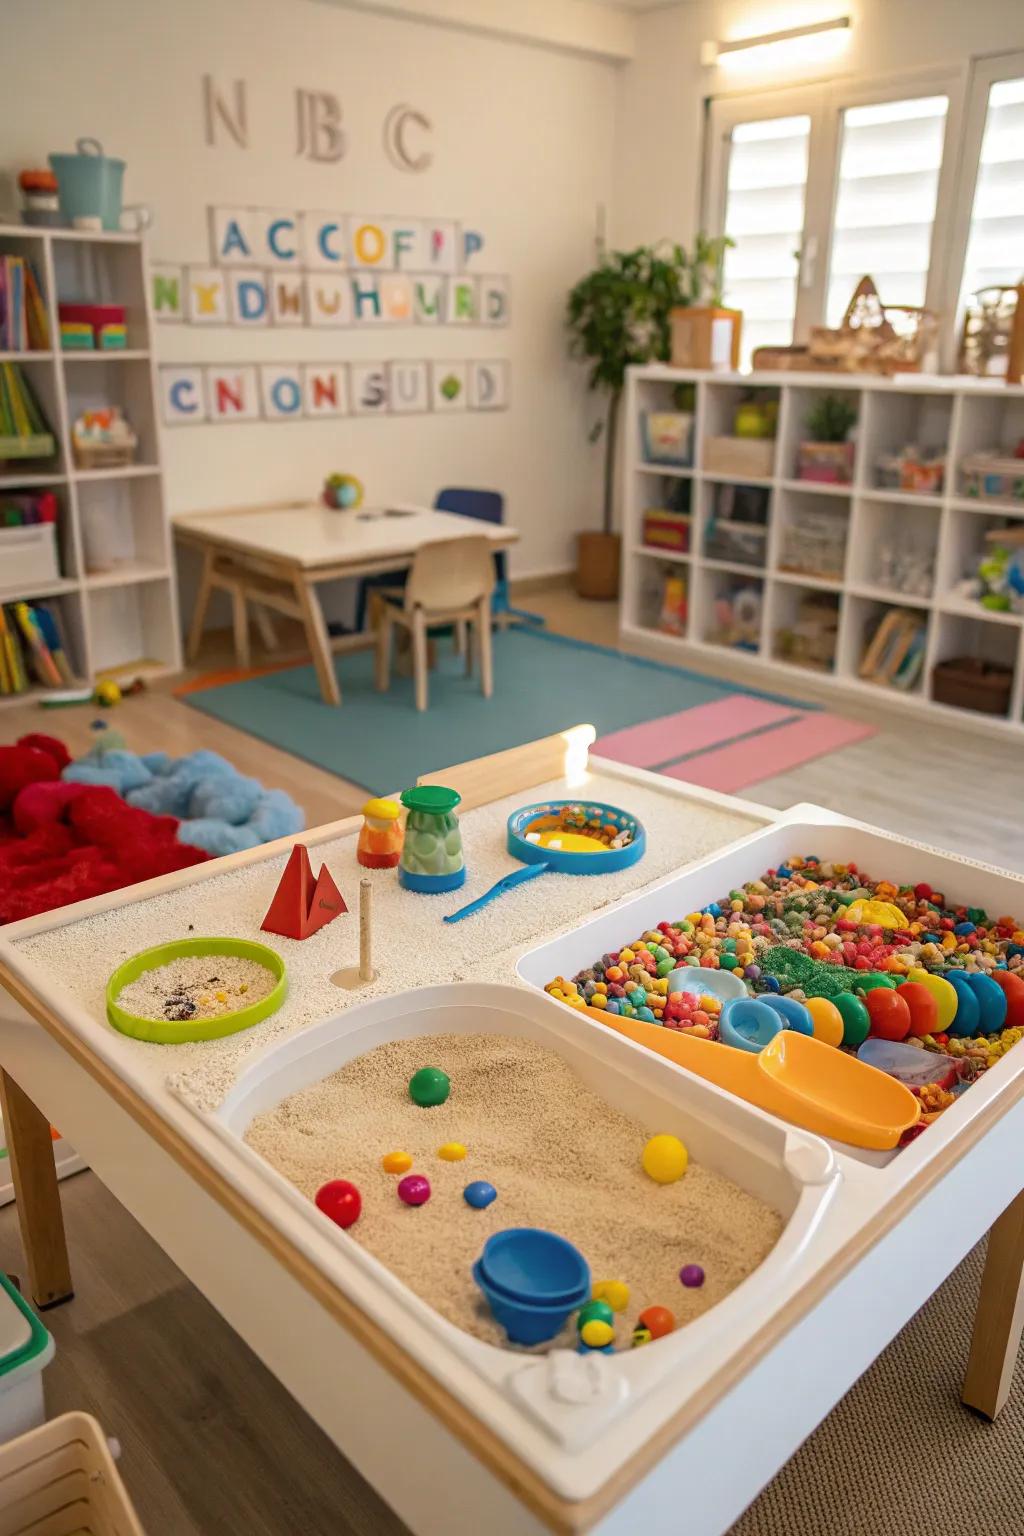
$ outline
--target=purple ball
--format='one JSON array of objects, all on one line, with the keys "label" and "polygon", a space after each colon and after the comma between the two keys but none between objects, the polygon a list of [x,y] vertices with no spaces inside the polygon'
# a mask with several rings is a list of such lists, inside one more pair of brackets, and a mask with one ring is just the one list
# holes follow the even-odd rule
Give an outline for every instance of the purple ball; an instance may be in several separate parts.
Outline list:
[{"label": "purple ball", "polygon": [[397,1194],[404,1203],[411,1206],[421,1206],[429,1200],[431,1192],[431,1188],[427,1178],[420,1175],[410,1174],[400,1180],[397,1187]]},{"label": "purple ball", "polygon": [[679,1270],[679,1278],[684,1287],[695,1288],[703,1285],[705,1277],[704,1269],[699,1264],[686,1264]]}]

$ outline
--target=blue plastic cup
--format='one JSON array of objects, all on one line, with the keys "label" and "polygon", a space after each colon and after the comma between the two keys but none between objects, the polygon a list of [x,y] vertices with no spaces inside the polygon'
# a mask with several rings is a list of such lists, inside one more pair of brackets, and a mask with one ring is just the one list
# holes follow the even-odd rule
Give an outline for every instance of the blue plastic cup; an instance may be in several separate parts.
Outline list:
[{"label": "blue plastic cup", "polygon": [[495,1290],[489,1283],[482,1269],[481,1261],[477,1260],[473,1266],[473,1277],[485,1297],[495,1319],[505,1331],[510,1342],[526,1345],[536,1345],[554,1338],[563,1328],[571,1315],[589,1299],[589,1286],[568,1304],[544,1305],[511,1298],[506,1292]]},{"label": "blue plastic cup", "polygon": [[744,998],[728,1001],[723,1007],[719,1022],[719,1039],[724,1044],[752,1052],[759,1052],[783,1029],[783,1022],[779,1013],[767,1005],[763,999]]},{"label": "blue plastic cup", "polygon": [[579,1251],[565,1239],[542,1229],[518,1228],[492,1234],[473,1268],[473,1278],[485,1296],[493,1314],[512,1342],[530,1345],[545,1342],[560,1333],[570,1315],[590,1299],[591,1281],[589,1268]]},{"label": "blue plastic cup", "polygon": [[779,1014],[783,1021],[783,1028],[807,1035],[813,1035],[813,1021],[809,1010],[798,1000],[783,994],[767,993],[757,999]]}]

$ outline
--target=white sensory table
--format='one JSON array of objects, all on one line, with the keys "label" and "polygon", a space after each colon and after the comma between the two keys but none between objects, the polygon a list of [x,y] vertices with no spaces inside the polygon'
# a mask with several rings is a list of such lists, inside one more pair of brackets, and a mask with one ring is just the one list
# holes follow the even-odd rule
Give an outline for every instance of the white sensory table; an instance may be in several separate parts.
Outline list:
[{"label": "white sensory table", "polygon": [[[33,1296],[51,1305],[72,1295],[49,1132],[51,1121],[65,1131],[99,1177],[190,1278],[418,1536],[537,1536],[545,1530],[619,1536],[720,1536],[984,1233],[992,1230],[964,1398],[992,1418],[1007,1395],[1021,1331],[1024,1252],[1024,1044],[1010,1052],[914,1143],[891,1158],[870,1158],[817,1141],[817,1156],[840,1174],[782,1288],[758,1287],[755,1272],[728,1329],[706,1326],[732,1297],[698,1321],[686,1365],[634,1402],[627,1395],[606,1433],[574,1446],[544,1435],[500,1382],[474,1380],[419,1322],[415,1306],[395,1309],[373,1294],[338,1234],[324,1234],[280,1191],[253,1175],[252,1161],[169,1083],[174,1050],[127,1041],[75,997],[76,985],[30,957],[39,935],[66,934],[115,912],[138,924],[150,907],[167,912],[180,894],[201,910],[205,881],[235,884],[252,911],[264,894],[263,865],[281,860],[294,838],[7,927],[0,938],[0,1083]],[[814,807],[783,813],[596,759],[581,771],[578,735],[570,733],[430,776],[462,790],[466,839],[502,826],[508,807],[555,793],[585,798],[588,781],[615,790],[624,806],[663,795],[675,827],[739,825],[726,850],[705,847],[683,870],[639,865],[616,893],[623,905],[656,904],[660,886],[698,888],[748,864],[747,878],[760,874],[758,843],[784,838],[787,820],[888,840],[896,863],[913,861],[921,879],[959,880],[959,898],[1024,913],[1024,880],[879,834]],[[522,955],[610,911],[602,880],[571,883],[576,915],[545,928],[541,892],[531,885],[502,898],[509,950],[480,964],[475,978],[529,984],[515,969]],[[579,1029],[579,1045],[599,1055],[610,1035],[533,990],[523,1002]],[[304,834],[310,848],[330,848],[336,875],[352,884],[336,845],[359,827],[355,818]],[[439,976],[469,922],[444,931],[438,921],[429,981]],[[674,1338],[602,1365],[633,1380]],[[105,977],[123,954],[98,954],[97,974]],[[665,1063],[682,1093],[694,1080]],[[296,957],[291,990],[299,994],[304,960]],[[709,1087],[724,1115],[736,1101]],[[781,1123],[752,1109],[767,1134]]]},{"label": "white sensory table", "polygon": [[249,668],[247,601],[251,601],[265,641],[275,644],[266,609],[272,609],[302,622],[324,701],[337,706],[342,700],[331,656],[334,651],[363,648],[373,644],[372,633],[332,637],[328,634],[317,589],[321,583],[407,570],[420,547],[441,541],[474,536],[487,538],[496,552],[507,549],[519,539],[516,529],[504,524],[493,524],[430,508],[401,503],[383,507],[331,510],[318,503],[301,502],[180,514],[172,520],[176,541],[199,550],[204,559],[186,649],[190,660],[196,656],[212,591],[221,587],[232,596],[236,653],[241,667]]}]

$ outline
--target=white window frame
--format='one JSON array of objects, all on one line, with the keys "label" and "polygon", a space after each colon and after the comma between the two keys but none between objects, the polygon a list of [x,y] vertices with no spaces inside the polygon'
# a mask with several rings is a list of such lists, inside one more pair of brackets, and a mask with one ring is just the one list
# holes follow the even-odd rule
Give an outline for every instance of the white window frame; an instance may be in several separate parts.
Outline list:
[{"label": "white window frame", "polygon": [[[925,304],[940,314],[945,342],[952,337],[956,289],[962,269],[970,218],[968,205],[958,268],[953,258],[952,245],[962,156],[961,147],[969,70],[962,68],[925,69],[869,79],[850,77],[759,92],[712,97],[708,100],[700,226],[713,235],[724,233],[729,141],[733,127],[748,121],[807,114],[811,119],[803,237],[801,241],[793,342],[805,342],[813,325],[825,323],[833,227],[837,199],[843,113],[847,108],[944,94],[948,99],[942,159],[931,242]],[[975,178],[985,118],[983,108],[974,161]],[[1017,72],[1012,68],[996,78],[1013,78]]]},{"label": "white window frame", "polygon": [[951,370],[956,366],[959,339],[962,328],[964,306],[961,302],[961,291],[980,167],[980,161],[991,88],[1004,80],[1024,78],[1024,50],[976,58],[971,64],[966,90],[966,103],[957,178],[954,192],[943,308],[952,321],[943,338],[943,366]]}]

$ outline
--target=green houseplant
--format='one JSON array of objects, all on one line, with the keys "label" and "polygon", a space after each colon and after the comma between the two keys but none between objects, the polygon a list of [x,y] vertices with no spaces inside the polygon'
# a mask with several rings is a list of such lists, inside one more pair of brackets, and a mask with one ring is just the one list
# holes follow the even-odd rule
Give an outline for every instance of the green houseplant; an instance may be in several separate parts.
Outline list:
[{"label": "green houseplant", "polygon": [[577,587],[581,596],[614,597],[618,589],[619,541],[613,530],[615,476],[619,410],[627,366],[668,360],[671,350],[671,309],[704,303],[720,303],[724,255],[732,240],[696,235],[692,257],[680,243],[665,242],[628,251],[607,253],[596,268],[573,287],[566,303],[571,355],[590,364],[587,381],[591,390],[607,390],[607,411],[590,436],[592,442],[605,435],[602,532],[580,534],[578,546]]},{"label": "green houseplant", "polygon": [[805,416],[805,428],[809,436],[800,442],[798,448],[798,479],[845,485],[852,481],[855,444],[850,438],[857,421],[857,406],[841,393],[824,393],[814,400]]},{"label": "green houseplant", "polygon": [[603,531],[579,535],[576,589],[585,597],[615,597],[618,589],[619,540],[612,530],[618,419],[626,370],[630,365],[668,359],[670,348],[669,313],[673,307],[689,304],[694,273],[684,247],[668,243],[623,252],[608,252],[593,271],[577,283],[568,296],[566,317],[571,355],[589,364],[588,388],[607,391],[607,411],[590,436],[593,442],[604,432]]}]

